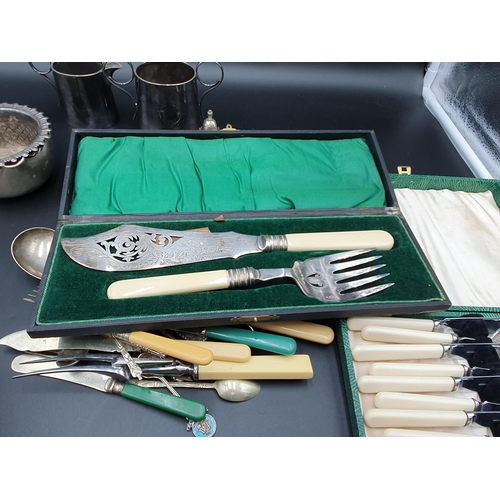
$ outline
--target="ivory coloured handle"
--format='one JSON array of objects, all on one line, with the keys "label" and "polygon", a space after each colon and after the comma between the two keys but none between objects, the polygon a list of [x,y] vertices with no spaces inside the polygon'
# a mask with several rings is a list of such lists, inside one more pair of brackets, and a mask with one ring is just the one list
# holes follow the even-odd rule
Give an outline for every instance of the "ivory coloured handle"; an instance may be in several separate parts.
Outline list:
[{"label": "ivory coloured handle", "polygon": [[463,377],[466,373],[466,367],[461,364],[452,364],[434,363],[436,364],[393,362],[375,362],[370,365],[368,372],[369,375],[376,375],[409,376],[444,376]]},{"label": "ivory coloured handle", "polygon": [[[482,437],[478,435],[472,434],[467,434],[459,432],[444,432],[423,430],[411,429],[406,429],[390,428],[384,430],[382,436],[385,437],[451,437]],[[485,433],[483,437],[487,437]]]},{"label": "ivory coloured handle", "polygon": [[363,393],[376,393],[385,391],[398,392],[450,392],[456,389],[456,384],[454,378],[450,377],[408,377],[384,376],[362,375],[357,381],[359,391]]},{"label": "ivory coloured handle", "polygon": [[178,342],[195,346],[210,350],[213,355],[213,360],[239,362],[245,362],[249,360],[251,356],[251,350],[248,345],[235,343],[187,340],[178,340]]},{"label": "ivory coloured handle", "polygon": [[399,427],[463,427],[468,423],[467,414],[463,411],[416,410],[382,409],[368,409],[364,415],[364,421],[367,426],[376,428]]},{"label": "ivory coloured handle", "polygon": [[289,355],[291,356],[274,355],[251,356],[250,360],[244,363],[233,363],[213,360],[208,366],[199,366],[198,373],[198,380],[221,380],[225,379],[242,380],[262,380],[287,379],[291,380],[306,379],[311,379],[314,373],[309,356],[304,354]]},{"label": "ivory coloured handle", "polygon": [[252,327],[273,332],[304,340],[326,345],[332,343],[335,335],[333,329],[325,325],[303,321],[270,321],[266,322],[249,323]]},{"label": "ivory coloured handle", "polygon": [[347,319],[347,325],[349,330],[354,331],[361,331],[366,326],[385,326],[397,328],[412,329],[431,332],[434,328],[434,320],[393,317],[373,316],[367,316],[365,317],[352,317]]},{"label": "ivory coloured handle", "polygon": [[454,397],[421,394],[392,392],[382,392],[376,394],[374,401],[375,407],[382,409],[402,409],[425,410],[451,410],[474,411],[476,406],[475,402],[472,398]]},{"label": "ivory coloured handle", "polygon": [[352,356],[355,361],[374,361],[405,360],[428,359],[439,359],[443,357],[444,349],[440,344],[418,344],[410,345],[402,344],[384,345],[380,345],[357,345],[352,348]]},{"label": "ivory coloured handle", "polygon": [[141,331],[136,331],[128,334],[128,340],[133,343],[141,345],[145,347],[187,362],[202,365],[207,365],[211,363],[213,359],[213,353],[208,349],[184,343],[182,341],[171,339]]},{"label": "ivory coloured handle", "polygon": [[109,299],[117,299],[147,297],[188,293],[195,292],[228,289],[230,284],[228,273],[226,270],[218,270],[204,272],[152,277],[123,280],[116,281],[109,286],[107,290],[107,295]]},{"label": "ivory coloured handle", "polygon": [[426,332],[410,329],[394,328],[382,326],[366,326],[362,328],[360,335],[363,339],[369,341],[373,341],[393,343],[416,344],[446,344],[453,343],[455,338],[452,334],[444,333]]},{"label": "ivory coloured handle", "polygon": [[380,250],[389,250],[393,248],[394,244],[394,239],[392,235],[386,231],[380,230],[368,230],[364,231],[327,232],[311,233],[305,233],[289,234],[285,235],[288,243],[287,251],[294,251],[347,250],[365,249],[372,248]]}]

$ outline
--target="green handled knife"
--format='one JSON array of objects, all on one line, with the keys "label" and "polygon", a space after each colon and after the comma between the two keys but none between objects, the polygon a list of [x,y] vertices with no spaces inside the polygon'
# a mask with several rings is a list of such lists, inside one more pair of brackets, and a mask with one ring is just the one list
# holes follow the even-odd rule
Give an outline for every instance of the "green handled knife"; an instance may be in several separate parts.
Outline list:
[{"label": "green handled knife", "polygon": [[210,339],[247,345],[247,346],[274,353],[274,354],[291,355],[295,354],[297,347],[296,341],[292,338],[282,335],[278,335],[241,328],[222,326],[208,327],[199,329],[173,330],[174,334],[186,339]]},{"label": "green handled knife", "polygon": [[[120,381],[106,375],[94,372],[59,372],[43,374],[42,376],[63,380],[94,389],[105,393],[118,394],[124,397],[195,421],[200,421],[205,418],[207,410],[205,405],[197,401],[186,398],[175,396],[169,393],[138,386],[134,384]],[[43,358],[43,356],[27,354],[16,356],[11,365],[12,370],[19,373],[31,373],[36,365],[24,364]],[[57,362],[47,362],[45,368],[58,368]]]}]

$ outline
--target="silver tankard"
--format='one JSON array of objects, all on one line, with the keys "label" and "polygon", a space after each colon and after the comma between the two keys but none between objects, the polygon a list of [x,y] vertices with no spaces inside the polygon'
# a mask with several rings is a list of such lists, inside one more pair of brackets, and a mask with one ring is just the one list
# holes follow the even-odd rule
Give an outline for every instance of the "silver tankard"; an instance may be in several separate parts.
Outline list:
[{"label": "silver tankard", "polygon": [[[201,109],[202,102],[207,93],[215,89],[222,83],[224,76],[224,71],[221,63],[214,63],[221,69],[221,76],[216,82],[211,84],[203,82],[200,78],[198,72],[201,62],[193,69],[189,64],[180,62],[145,62],[134,68],[132,63],[128,63],[132,70],[132,75],[129,81],[123,83],[114,80],[112,75],[105,74],[114,86],[124,86],[135,80],[136,84],[136,109],[140,129],[200,129],[203,120]],[[198,82],[208,88],[198,101]]]},{"label": "silver tankard", "polygon": [[[121,68],[121,64],[115,63],[87,62],[55,62],[50,64],[50,68],[46,71],[39,71],[32,62],[28,63],[35,72],[46,79],[56,89],[65,118],[66,122],[74,128],[110,128],[118,121],[119,116],[109,81],[106,76],[111,76],[115,70]],[[48,76],[51,72],[53,76],[53,82]]]}]

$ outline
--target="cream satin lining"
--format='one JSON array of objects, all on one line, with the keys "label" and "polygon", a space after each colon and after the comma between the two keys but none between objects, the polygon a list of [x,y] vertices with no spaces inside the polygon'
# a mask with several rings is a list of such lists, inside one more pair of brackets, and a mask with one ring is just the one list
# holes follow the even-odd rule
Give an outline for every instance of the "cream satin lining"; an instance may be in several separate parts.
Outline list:
[{"label": "cream satin lining", "polygon": [[454,306],[500,307],[500,210],[496,204],[491,192],[476,193],[456,192],[448,190],[415,190],[404,188],[395,190],[399,205],[404,216]]}]

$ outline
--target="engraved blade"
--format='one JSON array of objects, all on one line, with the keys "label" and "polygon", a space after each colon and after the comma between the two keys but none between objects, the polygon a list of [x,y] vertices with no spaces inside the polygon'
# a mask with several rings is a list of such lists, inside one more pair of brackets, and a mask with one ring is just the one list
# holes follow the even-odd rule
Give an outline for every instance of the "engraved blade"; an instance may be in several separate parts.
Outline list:
[{"label": "engraved blade", "polygon": [[[9,334],[0,339],[0,345],[5,345],[18,351],[29,352],[38,352],[77,349],[77,350],[84,349],[108,352],[118,352],[118,348],[113,341],[100,336],[51,337],[45,338],[31,338],[25,329],[16,332]],[[131,351],[137,350],[135,347],[126,345],[125,348]]]},{"label": "engraved blade", "polygon": [[142,226],[125,224],[108,231],[93,236],[76,238],[61,238],[61,244],[63,249],[72,260],[85,267],[96,270],[107,271],[125,271],[153,269],[226,258],[237,258],[243,255],[264,251],[259,244],[259,236],[246,235],[233,232],[214,233],[170,230],[153,228]]}]

